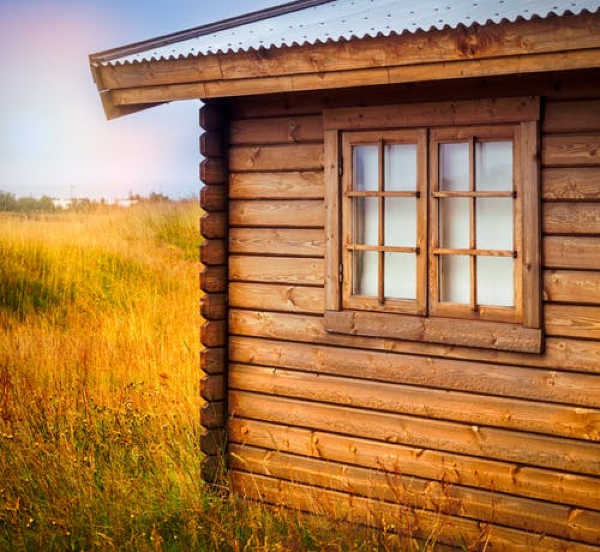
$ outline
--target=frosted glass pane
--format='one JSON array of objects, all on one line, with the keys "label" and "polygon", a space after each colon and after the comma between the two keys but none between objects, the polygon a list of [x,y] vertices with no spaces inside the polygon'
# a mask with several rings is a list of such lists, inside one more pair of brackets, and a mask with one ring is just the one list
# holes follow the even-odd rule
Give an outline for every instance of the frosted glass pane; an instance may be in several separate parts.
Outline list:
[{"label": "frosted glass pane", "polygon": [[513,191],[513,145],[511,141],[501,141],[499,142],[478,142],[475,146],[476,180],[476,190],[481,191]]},{"label": "frosted glass pane", "polygon": [[417,213],[416,215],[417,203],[417,198],[384,198],[385,218],[385,228],[384,241],[385,245],[408,247],[416,247]]},{"label": "frosted glass pane", "polygon": [[513,200],[509,198],[477,198],[476,203],[476,245],[478,249],[502,250],[511,251],[514,249],[513,240]]},{"label": "frosted glass pane", "polygon": [[469,199],[465,198],[444,198],[439,200],[440,216],[440,246],[446,248],[460,249],[469,248],[469,219]]},{"label": "frosted glass pane", "polygon": [[384,146],[385,172],[385,190],[390,191],[416,191],[417,175],[417,149],[416,144],[392,144]]},{"label": "frosted glass pane", "polygon": [[378,227],[378,198],[374,198],[370,197],[366,198],[353,198],[354,208],[354,228],[353,243],[361,245],[378,245],[379,230]]},{"label": "frosted glass pane", "polygon": [[439,186],[440,190],[447,191],[469,191],[469,145],[466,143],[454,143],[452,144],[440,144],[439,154],[439,168],[440,172],[439,177],[440,181]]},{"label": "frosted glass pane", "polygon": [[514,306],[514,259],[509,257],[477,257],[477,301],[479,305],[502,306]]},{"label": "frosted glass pane", "polygon": [[354,146],[354,166],[353,174],[354,176],[353,189],[359,191],[378,191],[379,179],[378,172],[379,168],[378,155],[378,145]]},{"label": "frosted glass pane", "polygon": [[371,251],[356,251],[353,253],[354,261],[353,294],[358,295],[363,295],[378,296],[378,253]]},{"label": "frosted glass pane", "polygon": [[466,304],[470,304],[470,261],[468,256],[441,255],[440,260],[441,273],[440,276],[440,294],[442,302]]},{"label": "frosted glass pane", "polygon": [[385,253],[384,262],[384,295],[389,298],[410,299],[416,299],[416,254],[389,253]]}]

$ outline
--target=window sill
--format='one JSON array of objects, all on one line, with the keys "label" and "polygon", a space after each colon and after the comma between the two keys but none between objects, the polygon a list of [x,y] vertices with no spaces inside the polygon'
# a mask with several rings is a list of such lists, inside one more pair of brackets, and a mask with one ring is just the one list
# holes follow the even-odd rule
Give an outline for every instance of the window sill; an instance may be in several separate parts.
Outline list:
[{"label": "window sill", "polygon": [[524,327],[517,324],[500,323],[458,319],[426,317],[398,314],[351,311],[325,311],[325,328],[327,332],[372,337],[380,337],[421,342],[426,342],[538,354],[543,351],[543,339],[542,330]]}]

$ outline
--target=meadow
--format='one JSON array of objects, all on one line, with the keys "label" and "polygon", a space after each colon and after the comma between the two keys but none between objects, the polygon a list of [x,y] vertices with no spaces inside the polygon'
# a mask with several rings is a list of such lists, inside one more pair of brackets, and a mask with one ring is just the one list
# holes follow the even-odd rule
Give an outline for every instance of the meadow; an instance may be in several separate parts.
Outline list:
[{"label": "meadow", "polygon": [[200,478],[199,426],[198,303],[198,208],[194,202],[167,202],[79,213],[28,216],[0,215],[0,550],[363,550],[425,548],[409,536],[402,537],[250,503],[223,488],[205,487]]}]

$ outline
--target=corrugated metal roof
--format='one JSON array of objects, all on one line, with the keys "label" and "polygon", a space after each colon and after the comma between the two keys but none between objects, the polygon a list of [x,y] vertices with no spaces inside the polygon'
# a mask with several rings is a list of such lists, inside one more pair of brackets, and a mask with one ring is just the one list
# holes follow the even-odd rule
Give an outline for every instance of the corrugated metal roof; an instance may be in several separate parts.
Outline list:
[{"label": "corrugated metal roof", "polygon": [[101,62],[105,65],[115,65],[160,60],[179,59],[210,54],[243,52],[265,48],[279,48],[283,46],[297,46],[406,33],[410,33],[478,24],[508,22],[583,13],[600,11],[600,0],[332,0],[308,6],[303,2],[297,2],[299,7],[285,13],[270,15],[270,10],[264,10],[264,18],[249,21],[243,17],[228,20],[226,25],[210,25],[196,28],[197,34],[191,37],[188,31],[184,40],[174,38],[170,43],[168,36],[160,45],[132,54]]}]

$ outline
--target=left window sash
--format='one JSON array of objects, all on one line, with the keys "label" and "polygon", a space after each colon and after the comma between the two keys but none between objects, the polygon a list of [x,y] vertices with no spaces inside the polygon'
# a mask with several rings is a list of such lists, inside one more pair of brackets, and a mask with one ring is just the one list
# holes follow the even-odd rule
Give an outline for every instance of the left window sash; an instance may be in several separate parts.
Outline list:
[{"label": "left window sash", "polygon": [[346,309],[425,315],[426,311],[427,237],[426,231],[427,203],[426,185],[427,179],[427,131],[422,129],[383,132],[375,131],[345,132],[342,136],[342,165],[344,169],[341,181],[342,193],[342,307]]}]

